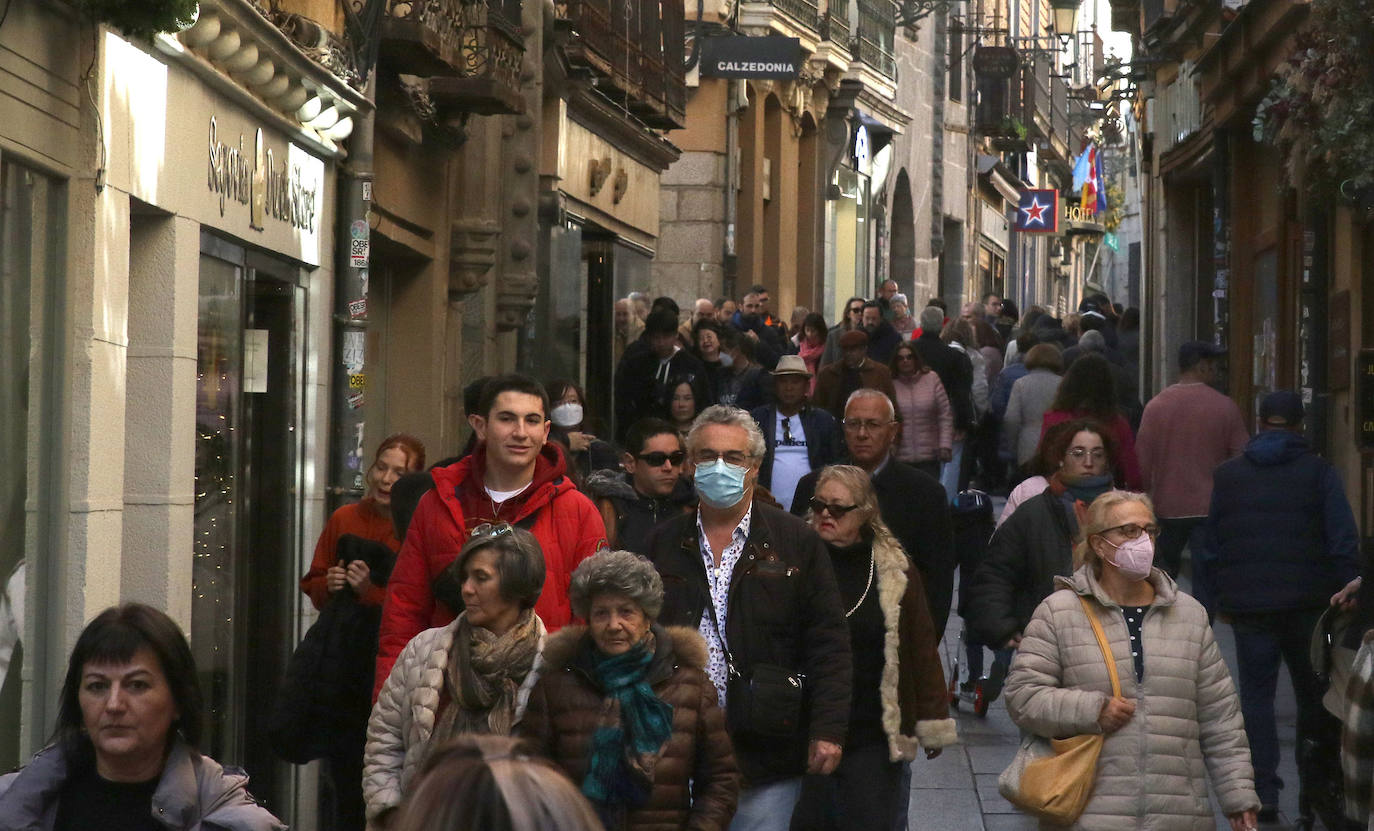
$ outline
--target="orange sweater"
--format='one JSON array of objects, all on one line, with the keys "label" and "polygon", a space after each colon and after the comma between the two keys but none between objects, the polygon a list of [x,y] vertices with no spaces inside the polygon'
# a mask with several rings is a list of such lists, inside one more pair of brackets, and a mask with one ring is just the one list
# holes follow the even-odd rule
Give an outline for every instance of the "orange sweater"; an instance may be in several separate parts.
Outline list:
[{"label": "orange sweater", "polygon": [[[394,553],[399,552],[402,543],[396,538],[391,517],[381,512],[370,497],[341,507],[330,517],[318,540],[310,570],[300,580],[301,590],[308,595],[316,609],[321,609],[329,596],[326,581],[326,571],[332,566],[337,565],[337,544],[340,537],[349,534],[383,543]],[[386,588],[375,585],[359,600],[364,606],[381,606],[386,596]]]}]

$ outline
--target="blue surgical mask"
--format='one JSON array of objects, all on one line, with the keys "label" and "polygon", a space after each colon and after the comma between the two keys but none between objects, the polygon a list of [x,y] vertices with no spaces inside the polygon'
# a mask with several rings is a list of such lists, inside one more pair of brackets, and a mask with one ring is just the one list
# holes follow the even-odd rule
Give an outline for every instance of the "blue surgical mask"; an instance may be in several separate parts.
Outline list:
[{"label": "blue surgical mask", "polygon": [[698,465],[695,470],[694,479],[696,490],[701,500],[710,506],[719,509],[728,509],[738,504],[745,494],[745,479],[749,468],[730,464],[719,458],[714,463],[707,465]]}]

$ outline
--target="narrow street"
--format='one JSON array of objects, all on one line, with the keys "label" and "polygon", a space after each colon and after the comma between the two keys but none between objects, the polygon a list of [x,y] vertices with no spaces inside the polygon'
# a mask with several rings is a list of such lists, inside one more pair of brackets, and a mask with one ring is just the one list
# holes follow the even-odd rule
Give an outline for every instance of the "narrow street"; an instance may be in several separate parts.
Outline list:
[{"label": "narrow street", "polygon": [[[912,831],[1023,831],[1037,829],[1036,821],[1020,813],[997,792],[997,777],[1015,755],[1020,733],[1008,715],[1004,702],[1000,699],[992,704],[985,719],[975,715],[970,704],[962,703],[956,714],[961,742],[934,760],[920,759],[914,763],[908,828]],[[1297,814],[1297,775],[1294,757],[1296,706],[1286,669],[1281,671],[1275,705],[1282,750],[1280,773],[1286,784],[1280,799],[1280,824],[1261,827],[1289,827]],[[952,613],[941,649],[948,673],[949,659],[959,647],[958,634],[963,620]],[[1229,624],[1217,624],[1216,633],[1234,680],[1236,672],[1234,641]],[[1216,813],[1218,831],[1230,829],[1225,817]],[[1003,502],[999,497],[996,502],[998,512]]]}]

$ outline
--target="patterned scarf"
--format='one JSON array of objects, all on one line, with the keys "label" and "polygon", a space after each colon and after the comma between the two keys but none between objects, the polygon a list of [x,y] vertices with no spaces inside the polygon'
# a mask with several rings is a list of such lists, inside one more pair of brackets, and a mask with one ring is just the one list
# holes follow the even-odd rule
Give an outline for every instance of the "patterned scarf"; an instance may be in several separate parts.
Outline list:
[{"label": "patterned scarf", "polygon": [[656,765],[672,733],[673,707],[655,694],[647,680],[647,673],[655,655],[655,637],[650,632],[640,643],[625,653],[613,657],[595,651],[594,679],[605,693],[599,722],[590,743],[588,771],[580,787],[608,828],[618,827],[627,808],[642,805],[650,794]]},{"label": "patterned scarf", "polygon": [[451,700],[438,717],[430,745],[434,748],[450,737],[467,733],[479,733],[503,736],[510,734],[515,718],[516,701],[519,689],[533,667],[539,644],[539,627],[533,609],[524,611],[514,627],[501,636],[469,623],[465,612],[460,618],[455,634],[445,678],[446,689]]}]

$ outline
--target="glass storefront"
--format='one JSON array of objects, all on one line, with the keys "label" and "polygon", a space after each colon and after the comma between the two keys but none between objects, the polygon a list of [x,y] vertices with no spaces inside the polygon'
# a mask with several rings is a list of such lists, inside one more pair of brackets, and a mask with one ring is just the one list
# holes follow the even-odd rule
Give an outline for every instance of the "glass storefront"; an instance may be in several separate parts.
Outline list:
[{"label": "glass storefront", "polygon": [[[65,243],[65,185],[34,170],[0,158],[0,457],[8,461],[0,471],[0,771],[15,768],[34,748],[20,747],[22,711],[21,690],[26,656],[47,654],[43,639],[50,636],[46,603],[30,609],[26,601],[26,585],[41,587],[34,594],[41,599],[52,564],[53,536],[34,519],[54,516],[52,479],[59,471],[60,421],[56,404],[62,377],[58,352],[58,309],[55,301],[61,296],[61,251]],[[42,742],[56,696],[45,677],[35,677],[33,722],[46,726],[35,731],[34,741]],[[37,643],[25,643],[24,630],[30,617]]]},{"label": "glass storefront", "polygon": [[205,697],[206,734],[203,749],[219,761],[244,766],[252,778],[255,795],[279,815],[289,815],[292,781],[290,767],[274,759],[265,737],[266,717],[296,640],[297,579],[301,571],[299,530],[299,430],[304,291],[297,268],[205,233],[200,266],[192,624],[191,641]]},{"label": "glass storefront", "polygon": [[847,166],[841,166],[836,173],[834,182],[838,187],[839,197],[827,203],[830,238],[828,248],[828,290],[825,306],[827,319],[835,319],[850,296],[872,296],[876,293],[870,268],[870,177]]}]

